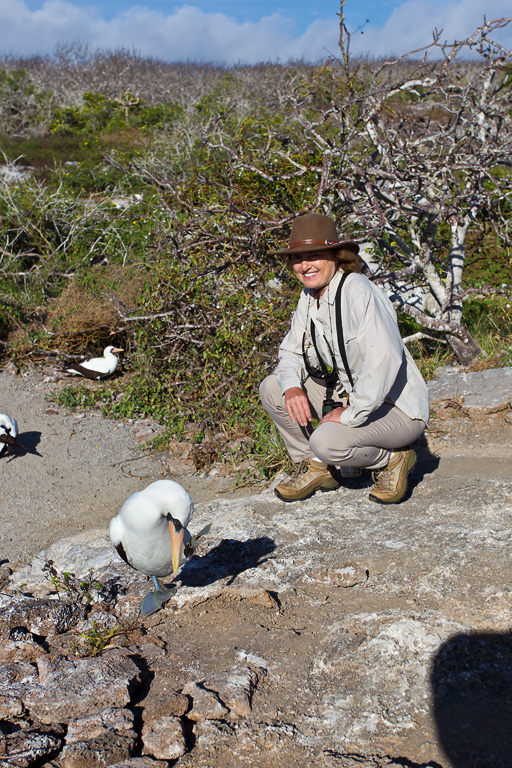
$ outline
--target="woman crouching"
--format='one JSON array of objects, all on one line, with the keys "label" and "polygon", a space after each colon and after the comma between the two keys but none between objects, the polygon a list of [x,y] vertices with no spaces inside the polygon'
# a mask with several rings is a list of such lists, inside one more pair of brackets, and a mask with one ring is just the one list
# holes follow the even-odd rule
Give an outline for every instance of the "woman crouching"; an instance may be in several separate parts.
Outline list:
[{"label": "woman crouching", "polygon": [[[379,503],[398,503],[406,493],[408,476],[416,461],[415,452],[408,446],[420,436],[428,424],[429,402],[427,386],[401,339],[393,306],[383,291],[361,274],[359,247],[354,241],[339,241],[334,223],[327,215],[307,214],[293,220],[288,250],[274,252],[288,257],[298,279],[304,286],[289,331],[280,346],[278,367],[260,386],[261,402],[282,436],[292,461],[300,465],[298,473],[275,487],[275,494],[285,502],[307,499],[318,490],[328,491],[339,487],[343,468],[368,469],[373,472],[374,483],[368,498]],[[313,430],[312,418],[320,419],[319,425]]]}]

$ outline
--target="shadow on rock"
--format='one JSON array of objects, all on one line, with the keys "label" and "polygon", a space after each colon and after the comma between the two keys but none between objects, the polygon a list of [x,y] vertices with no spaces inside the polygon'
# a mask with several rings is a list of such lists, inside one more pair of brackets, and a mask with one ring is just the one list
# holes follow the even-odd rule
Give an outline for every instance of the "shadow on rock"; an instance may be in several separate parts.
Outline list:
[{"label": "shadow on rock", "polygon": [[409,476],[407,499],[416,486],[420,484],[426,475],[434,473],[438,467],[440,462],[439,457],[432,453],[430,450],[425,437],[422,437],[412,445],[417,455],[417,463]]},{"label": "shadow on rock", "polygon": [[256,539],[250,539],[243,542],[231,539],[224,539],[206,555],[201,557],[195,556],[183,566],[179,579],[183,586],[203,587],[230,576],[228,586],[241,573],[264,563],[268,559],[268,555],[275,550],[275,544],[273,540],[267,537],[261,537]]},{"label": "shadow on rock", "polygon": [[490,634],[465,634],[452,637],[443,644],[437,653],[432,666],[431,681],[433,692],[433,710],[440,744],[450,761],[451,768],[510,768],[512,751],[512,636],[508,634]]},{"label": "shadow on rock", "polygon": [[[440,459],[430,451],[426,439],[423,437],[411,445],[417,454],[417,462],[408,479],[408,485],[406,494],[402,500],[405,501],[410,498],[415,488],[421,483],[425,476],[434,472],[439,467]],[[374,483],[372,472],[364,469],[360,477],[342,479],[342,486],[348,488],[371,488]]]}]

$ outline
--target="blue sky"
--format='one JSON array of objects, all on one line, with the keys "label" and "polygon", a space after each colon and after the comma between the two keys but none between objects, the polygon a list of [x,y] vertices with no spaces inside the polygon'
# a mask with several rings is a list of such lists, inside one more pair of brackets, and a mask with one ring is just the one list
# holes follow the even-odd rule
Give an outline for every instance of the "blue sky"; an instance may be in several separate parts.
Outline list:
[{"label": "blue sky", "polygon": [[[125,50],[170,61],[211,61],[224,64],[278,61],[285,62],[291,59],[322,60],[338,52],[340,0],[252,0],[191,0],[187,3],[168,0],[0,0],[0,55],[26,56],[53,54],[58,46],[79,42],[103,50]],[[484,14],[488,20],[512,16],[511,0],[346,0],[344,10],[346,23],[352,35],[351,52],[379,56],[393,55],[415,49],[430,42],[433,28],[443,29],[443,38],[449,42],[466,37],[483,22]],[[512,23],[499,33],[499,42],[512,49]]]}]

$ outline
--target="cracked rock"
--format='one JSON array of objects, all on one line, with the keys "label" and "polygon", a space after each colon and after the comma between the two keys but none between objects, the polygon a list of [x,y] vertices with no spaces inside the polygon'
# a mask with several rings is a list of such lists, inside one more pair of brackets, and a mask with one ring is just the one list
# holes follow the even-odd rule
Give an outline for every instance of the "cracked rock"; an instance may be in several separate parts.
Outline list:
[{"label": "cracked rock", "polygon": [[36,683],[37,679],[37,675],[35,669],[31,664],[20,662],[5,663],[0,665],[0,720],[9,720],[13,718],[18,718],[24,713],[24,709],[22,701],[23,696],[30,687]]},{"label": "cracked rock", "polygon": [[183,689],[183,693],[191,698],[192,702],[192,706],[188,714],[188,718],[194,721],[198,721],[206,719],[219,720],[229,713],[229,709],[224,705],[215,692],[206,688],[204,683],[189,682]]},{"label": "cracked rock", "polygon": [[332,584],[338,587],[349,588],[367,581],[370,573],[366,567],[358,563],[348,563],[340,567],[326,568],[319,569],[310,574],[311,578],[318,581]]},{"label": "cracked rock", "polygon": [[0,735],[0,766],[12,766],[16,768],[26,768],[40,762],[43,758],[49,758],[59,750],[63,741],[63,729],[58,726],[47,727],[43,725],[25,728],[5,735]]},{"label": "cracked rock", "polygon": [[42,658],[38,660],[39,684],[23,695],[23,702],[29,711],[43,723],[61,722],[68,723],[78,717],[85,717],[99,712],[107,708],[122,708],[131,701],[130,688],[140,683],[140,671],[131,659],[116,651],[97,658],[81,659],[67,659],[60,657],[53,659]]},{"label": "cracked rock", "polygon": [[78,623],[85,615],[85,607],[78,602],[72,602],[65,600],[55,600],[13,596],[7,604],[0,609],[0,636],[6,637],[19,628],[25,628],[34,635],[45,637],[66,632]]},{"label": "cracked rock", "polygon": [[148,696],[144,701],[144,720],[145,724],[151,724],[153,720],[157,719],[164,716],[172,716],[179,717],[185,714],[189,707],[189,700],[186,695],[173,691],[157,688],[155,685],[151,690]]},{"label": "cracked rock", "polygon": [[94,739],[110,730],[120,733],[133,732],[134,714],[129,710],[108,708],[94,715],[81,718],[69,722],[66,737],[66,746],[78,742],[85,742]]},{"label": "cracked rock", "polygon": [[224,704],[229,708],[231,716],[242,718],[250,716],[251,710],[251,704],[252,694],[259,680],[263,670],[256,671],[249,668],[245,668],[240,670],[233,670],[228,672],[220,673],[210,678],[205,684],[208,688],[216,692]]},{"label": "cracked rock", "polygon": [[186,716],[192,720],[198,721],[204,719],[219,720],[228,714],[233,718],[243,718],[250,715],[252,694],[264,670],[260,669],[255,670],[248,667],[238,670],[233,670],[219,673],[206,680],[187,684],[182,693],[192,698],[192,707]]},{"label": "cracked rock", "polygon": [[143,752],[147,755],[151,755],[159,759],[170,760],[176,759],[186,753],[186,745],[182,722],[179,717],[169,716],[164,716],[144,725],[142,733],[142,738],[144,746]]},{"label": "cracked rock", "polygon": [[67,768],[103,768],[121,760],[129,758],[134,750],[136,738],[136,732],[120,734],[114,731],[106,731],[90,741],[81,741],[65,746],[60,757],[61,765]]}]

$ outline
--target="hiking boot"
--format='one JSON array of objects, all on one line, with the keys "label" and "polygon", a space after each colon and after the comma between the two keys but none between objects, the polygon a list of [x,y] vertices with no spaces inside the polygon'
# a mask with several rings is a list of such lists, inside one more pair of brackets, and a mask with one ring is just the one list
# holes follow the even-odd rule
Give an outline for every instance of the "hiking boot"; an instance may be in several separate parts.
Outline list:
[{"label": "hiking boot", "polygon": [[318,489],[323,492],[336,489],[340,486],[340,482],[336,474],[336,469],[325,464],[311,460],[306,460],[300,464],[296,474],[292,477],[278,484],[274,490],[275,493],[281,500],[289,502],[309,499]]},{"label": "hiking boot", "polygon": [[396,452],[396,455],[391,458],[386,467],[373,473],[374,484],[369,495],[369,499],[378,503],[386,504],[397,503],[403,499],[407,489],[407,485],[408,475],[416,463],[416,453],[411,449],[405,449]]}]

